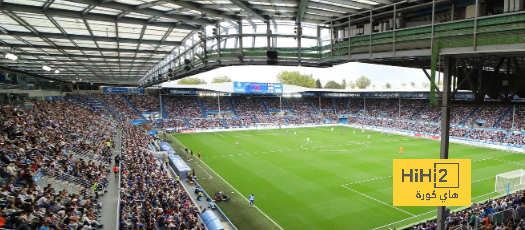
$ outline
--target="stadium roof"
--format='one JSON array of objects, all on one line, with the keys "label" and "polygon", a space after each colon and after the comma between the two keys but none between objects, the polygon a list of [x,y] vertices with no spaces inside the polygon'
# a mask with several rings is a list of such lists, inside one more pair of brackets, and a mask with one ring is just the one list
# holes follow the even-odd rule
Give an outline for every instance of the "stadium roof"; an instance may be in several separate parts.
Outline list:
[{"label": "stadium roof", "polygon": [[[9,70],[65,81],[78,81],[102,83],[121,83],[134,84],[150,69],[187,40],[194,31],[200,30],[204,27],[222,22],[230,22],[242,19],[250,22],[257,21],[279,20],[292,21],[296,23],[317,23],[391,4],[392,0],[200,0],[193,1],[187,0],[0,0],[0,43],[3,47],[2,56],[11,53],[18,56],[18,60],[0,58],[0,69]],[[43,70],[43,66],[51,67],[50,71]]]}]

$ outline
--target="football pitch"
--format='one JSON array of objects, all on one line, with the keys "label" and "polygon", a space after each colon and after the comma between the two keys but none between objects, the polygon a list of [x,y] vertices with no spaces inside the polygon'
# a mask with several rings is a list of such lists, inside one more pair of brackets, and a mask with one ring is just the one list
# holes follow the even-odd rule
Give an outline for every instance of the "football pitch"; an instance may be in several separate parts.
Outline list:
[{"label": "football pitch", "polygon": [[[396,135],[385,137],[381,133],[366,131],[363,135],[360,130],[335,125],[333,133],[329,127],[308,128],[307,134],[305,128],[292,129],[183,134],[177,134],[173,136],[196,154],[201,150],[203,162],[245,197],[253,193],[255,197],[255,205],[264,213],[284,229],[392,229],[435,217],[436,207],[396,207],[392,205],[392,167],[393,159],[432,159],[439,158],[439,141]],[[472,202],[479,202],[499,195],[494,193],[495,175],[501,173],[525,168],[525,155],[515,153],[450,143],[450,158],[463,159],[472,159]],[[399,149],[402,145],[404,152],[400,154]],[[453,210],[462,207],[449,207]],[[345,134],[339,132],[346,128]],[[307,136],[311,140],[307,144]],[[236,148],[236,140],[240,144]]]}]

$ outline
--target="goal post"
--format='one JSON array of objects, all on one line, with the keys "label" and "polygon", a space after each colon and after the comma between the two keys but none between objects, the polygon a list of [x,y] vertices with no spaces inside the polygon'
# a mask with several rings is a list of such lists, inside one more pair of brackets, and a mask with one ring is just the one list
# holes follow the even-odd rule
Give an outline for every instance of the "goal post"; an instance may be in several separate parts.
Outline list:
[{"label": "goal post", "polygon": [[498,193],[508,195],[511,193],[525,188],[525,170],[521,169],[513,171],[496,175],[495,186],[495,192]]}]

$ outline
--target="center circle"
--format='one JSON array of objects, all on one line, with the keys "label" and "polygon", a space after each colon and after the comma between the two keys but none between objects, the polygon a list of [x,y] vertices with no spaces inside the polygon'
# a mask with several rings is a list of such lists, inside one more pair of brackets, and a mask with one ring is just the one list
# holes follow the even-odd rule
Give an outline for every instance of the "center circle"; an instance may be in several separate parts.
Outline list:
[{"label": "center circle", "polygon": [[312,142],[301,145],[301,149],[311,151],[330,152],[343,152],[358,151],[363,150],[369,147],[370,146],[366,143],[349,141],[347,141],[342,143],[340,142]]}]

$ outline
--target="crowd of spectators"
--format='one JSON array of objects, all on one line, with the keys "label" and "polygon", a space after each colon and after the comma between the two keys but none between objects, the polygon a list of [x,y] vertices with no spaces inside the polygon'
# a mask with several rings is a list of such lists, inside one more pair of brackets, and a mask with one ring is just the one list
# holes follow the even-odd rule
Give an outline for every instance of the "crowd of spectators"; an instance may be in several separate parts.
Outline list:
[{"label": "crowd of spectators", "polygon": [[506,129],[511,129],[521,131],[525,131],[524,129],[525,121],[525,107],[523,106],[517,106],[515,109],[514,124],[513,121],[513,111],[511,111],[515,108],[510,108],[511,112],[498,124],[497,128]]},{"label": "crowd of spectators", "polygon": [[300,98],[287,98],[286,101],[291,108],[295,116],[296,115],[312,115],[317,114],[313,107],[312,106],[306,99]]},{"label": "crowd of spectators", "polygon": [[334,113],[333,101],[332,98],[322,98],[320,104],[319,102],[319,98],[315,99],[316,98],[313,98],[309,99],[305,99],[307,100],[311,100],[312,104],[324,115],[329,115]]},{"label": "crowd of spectators", "polygon": [[163,129],[170,128],[187,128],[187,124],[186,124],[185,120],[181,119],[166,119],[164,120],[160,120],[156,121],[159,127]]},{"label": "crowd of spectators", "polygon": [[437,132],[436,132],[439,128],[440,126],[436,124],[430,124],[418,123],[414,125],[414,126],[410,128],[411,131],[428,133],[433,134],[437,134]]},{"label": "crowd of spectators", "polygon": [[366,113],[363,115],[367,116],[371,116],[374,117],[378,116],[383,117],[388,117],[388,118],[392,117],[393,113],[398,111],[398,106],[395,106],[399,104],[399,103],[398,99],[390,99],[376,98],[372,98],[370,99],[366,99],[366,103],[364,106]]},{"label": "crowd of spectators", "polygon": [[347,107],[350,101],[350,99],[346,98],[335,98],[336,104],[336,109],[335,114],[339,114],[340,115],[344,114],[348,114]]},{"label": "crowd of spectators", "polygon": [[280,99],[276,97],[263,97],[259,98],[261,99],[269,111],[270,110],[281,110],[282,107],[282,110],[288,110],[288,108],[285,103],[284,101],[280,101]]},{"label": "crowd of spectators", "polygon": [[326,117],[324,116],[311,116],[312,119],[315,124],[322,124],[326,121]]},{"label": "crowd of spectators", "polygon": [[468,135],[469,138],[474,139],[487,141],[494,142],[501,142],[506,133],[498,130],[477,129],[473,129]]},{"label": "crowd of spectators", "polygon": [[265,123],[282,124],[287,124],[285,117],[281,116],[259,116],[261,117],[257,117],[257,119],[259,122],[260,123]]},{"label": "crowd of spectators", "polygon": [[230,105],[228,102],[228,98],[224,97],[220,97],[219,99],[220,105],[220,110],[219,108],[219,104],[217,98],[218,97],[205,97],[201,98],[201,102],[202,102],[206,111],[220,111],[218,110],[225,111],[230,111],[231,109]]},{"label": "crowd of spectators", "polygon": [[505,113],[508,109],[507,107],[483,107],[485,108],[480,108],[475,112],[473,116],[472,115],[466,123],[471,124],[476,123],[476,120],[483,120],[486,122],[482,124],[482,127],[494,127],[497,122]]},{"label": "crowd of spectators", "polygon": [[[469,107],[455,107],[451,109],[451,116],[450,123],[453,124],[463,124],[468,116],[473,112],[475,108]],[[440,118],[439,120],[435,122],[441,122]]]},{"label": "crowd of spectators", "polygon": [[405,120],[412,119],[413,116],[427,106],[428,106],[429,102],[426,100],[403,99],[402,99],[401,102],[401,107],[398,112],[394,112],[394,116],[393,117],[397,119],[401,119]]},{"label": "crowd of spectators", "polygon": [[[360,98],[351,98],[347,100],[349,100],[348,109],[348,110],[344,113],[353,115],[355,114],[359,111],[363,109],[364,101],[364,99]],[[339,99],[342,100],[344,99]]]},{"label": "crowd of spectators", "polygon": [[247,116],[266,116],[268,115],[262,106],[261,102],[257,98],[249,97],[251,98],[236,97],[232,97],[232,103],[237,114],[237,115],[242,117]]},{"label": "crowd of spectators", "polygon": [[438,119],[441,115],[441,113],[440,108],[436,107],[427,106],[427,107],[422,108],[417,117],[413,118],[415,120],[421,120],[427,122],[432,122]]},{"label": "crowd of spectators", "polygon": [[517,145],[525,145],[525,134],[511,132],[505,139],[504,138],[502,142],[505,143]]},{"label": "crowd of spectators", "polygon": [[[113,121],[103,117],[100,113],[85,106],[80,106],[82,102],[68,97],[67,100],[35,102],[30,109],[23,109],[9,105],[1,105],[0,110],[0,166],[0,179],[2,211],[0,215],[0,227],[7,229],[75,229],[79,228],[86,229],[104,227],[97,221],[100,208],[88,194],[93,183],[103,183],[107,173],[105,164],[101,163],[97,165],[93,160],[86,160],[69,150],[73,147],[83,148],[87,151],[92,149],[95,154],[104,154],[107,149],[99,150],[95,148],[102,142],[112,142],[114,133]],[[38,186],[35,180],[37,174],[61,178],[70,177],[78,178],[74,182],[84,189],[77,190],[69,189],[58,190],[50,184],[45,187]]]},{"label": "crowd of spectators", "polygon": [[168,118],[202,118],[203,116],[201,109],[199,105],[196,97],[180,96],[174,97],[163,97],[163,103],[166,114]]},{"label": "crowd of spectators", "polygon": [[[495,229],[500,230],[520,230],[525,229],[525,222],[524,218],[525,214],[525,191],[521,190],[503,197],[495,199],[492,198],[480,203],[472,203],[470,207],[467,209],[452,213],[445,219],[445,229],[449,230],[456,229],[468,229],[491,230]],[[417,224],[408,229],[418,230],[437,229],[437,224],[435,220]],[[489,218],[497,215],[501,218]]]},{"label": "crowd of spectators", "polygon": [[225,120],[228,127],[233,127],[233,126],[237,127],[242,126],[254,126],[255,124],[256,123],[254,118],[252,117],[237,117],[233,118],[227,118],[223,120]]},{"label": "crowd of spectators", "polygon": [[129,105],[129,103],[124,99],[124,95],[120,94],[93,94],[93,97],[94,96],[103,102],[108,106],[113,109],[125,118],[131,120],[138,120],[143,118]]},{"label": "crowd of spectators", "polygon": [[172,229],[177,230],[181,229],[204,230],[204,225],[198,223],[198,215],[206,210],[192,203],[190,196],[177,181],[169,177],[167,171],[157,159],[147,151],[147,145],[151,142],[152,138],[134,125],[126,124],[123,131],[121,165],[121,193],[120,202],[121,206],[120,221],[121,227],[125,229]]},{"label": "crowd of spectators", "polygon": [[154,95],[148,94],[128,94],[130,95],[126,95],[126,96],[129,100],[139,112],[143,113],[144,112],[160,112],[160,108],[159,97]]},{"label": "crowd of spectators", "polygon": [[367,125],[372,126],[378,127],[389,128],[399,130],[407,130],[415,124],[412,122],[403,121],[399,121],[388,119],[377,119],[362,117],[358,117],[360,118],[352,118],[351,121],[352,122],[359,124]]},{"label": "crowd of spectators", "polygon": [[309,116],[288,116],[286,118],[289,124],[313,124],[316,122]]},{"label": "crowd of spectators", "polygon": [[221,118],[208,118],[206,119],[190,119],[188,120],[190,124],[191,128],[215,128],[224,127],[224,125]]}]

